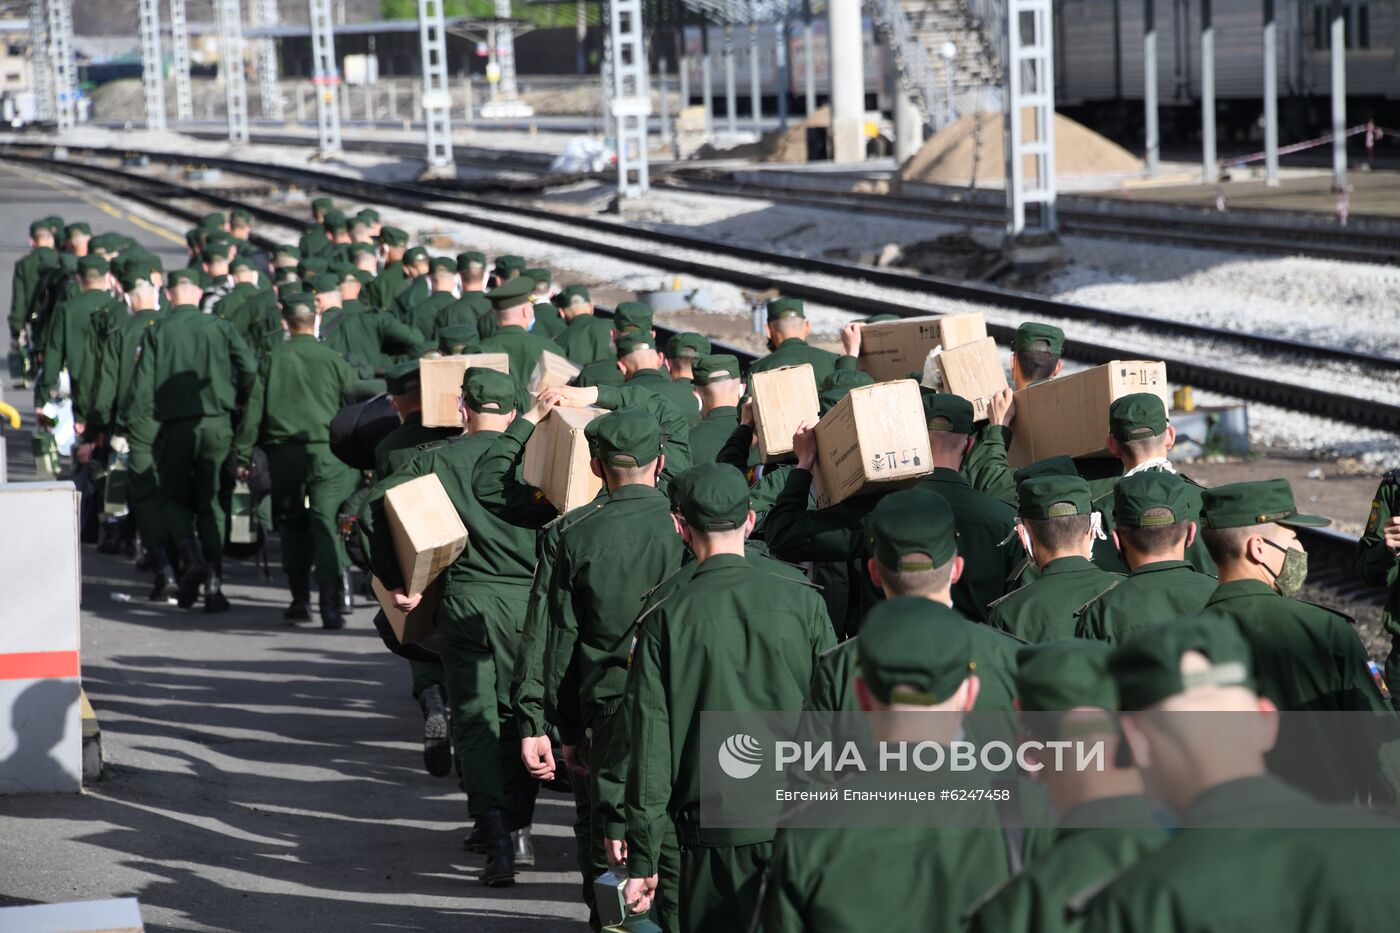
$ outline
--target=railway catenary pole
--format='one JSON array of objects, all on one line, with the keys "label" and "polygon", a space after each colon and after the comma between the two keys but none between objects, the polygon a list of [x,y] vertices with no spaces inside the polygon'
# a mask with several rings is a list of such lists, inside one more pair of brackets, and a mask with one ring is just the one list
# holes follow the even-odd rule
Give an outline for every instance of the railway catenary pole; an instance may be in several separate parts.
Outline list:
[{"label": "railway catenary pole", "polygon": [[1267,187],[1274,187],[1279,185],[1278,137],[1277,64],[1277,31],[1275,7],[1275,0],[1263,0],[1263,87],[1264,135],[1266,178],[1265,183]]},{"label": "railway catenary pole", "polygon": [[677,25],[676,36],[679,94],[678,119],[679,113],[685,110],[690,104],[690,73],[691,61],[686,33],[687,7],[682,3],[677,2]]},{"label": "railway catenary pole", "polygon": [[732,23],[726,22],[724,26],[724,37],[723,56],[726,103],[726,127],[729,134],[737,133],[737,98],[734,45],[733,33],[734,29]]},{"label": "railway catenary pole", "polygon": [[47,8],[45,0],[30,0],[29,7],[31,68],[35,89],[37,118],[43,122],[55,119],[56,107],[52,66],[49,57]]},{"label": "railway catenary pole", "polygon": [[246,144],[249,140],[247,105],[247,93],[244,69],[244,42],[242,32],[242,9],[240,0],[216,0],[215,12],[218,22],[221,58],[221,70],[225,87],[226,110],[229,141],[236,144]]},{"label": "railway catenary pole", "polygon": [[649,71],[645,45],[642,0],[612,0],[609,4],[609,21],[612,50],[610,100],[610,109],[615,125],[618,185],[619,196],[625,198],[637,197],[649,191],[647,137],[650,112]]},{"label": "railway catenary pole", "polygon": [[828,0],[827,7],[830,51],[828,75],[831,118],[832,159],[836,162],[858,162],[864,158],[864,87],[863,44],[860,0]]},{"label": "railway catenary pole", "polygon": [[422,98],[425,129],[426,161],[430,167],[444,168],[453,162],[451,127],[451,99],[447,61],[443,0],[417,0],[420,31],[420,46],[424,89]]},{"label": "railway catenary pole", "polygon": [[704,129],[707,137],[712,136],[714,129],[713,63],[709,40],[709,18],[702,9],[700,26],[701,34],[701,62],[702,108],[704,112]]},{"label": "railway catenary pole", "polygon": [[1347,181],[1346,148],[1346,64],[1345,41],[1345,8],[1343,0],[1332,0],[1330,16],[1331,110],[1332,120],[1333,190],[1344,191]]},{"label": "railway catenary pole", "polygon": [[1160,144],[1158,122],[1157,55],[1157,35],[1155,21],[1155,0],[1144,0],[1143,66],[1144,70],[1145,157],[1148,176],[1156,175],[1158,169]]},{"label": "railway catenary pole", "polygon": [[750,82],[750,107],[754,134],[762,134],[762,98],[759,47],[759,25],[756,4],[750,0],[749,9],[749,60]]},{"label": "railway catenary pole", "polygon": [[778,33],[775,47],[777,72],[777,113],[780,130],[786,130],[788,122],[789,108],[788,96],[790,84],[789,44],[790,38],[790,22],[785,6],[778,24]]},{"label": "railway catenary pole", "polygon": [[54,117],[59,131],[71,129],[76,125],[78,106],[78,88],[73,46],[73,30],[71,0],[47,0],[47,23],[48,57],[52,77],[55,106]]},{"label": "railway catenary pole", "polygon": [[[279,74],[276,39],[268,34],[257,39],[256,53],[261,109],[264,118],[279,121],[283,120],[283,104]],[[265,30],[280,23],[280,15],[277,0],[257,0],[255,7],[258,25]]]},{"label": "railway catenary pole", "polygon": [[816,89],[812,11],[811,10],[811,0],[803,0],[803,16],[804,82],[805,106],[804,115],[810,117],[816,109]]},{"label": "railway catenary pole", "polygon": [[336,90],[340,80],[335,52],[330,0],[308,0],[308,7],[313,55],[312,82],[316,97],[318,133],[318,152],[323,158],[341,151],[339,99]]},{"label": "railway catenary pole", "polygon": [[193,120],[193,100],[191,76],[188,25],[186,13],[186,0],[169,0],[171,27],[172,53],[176,95],[176,121],[185,122]]},{"label": "railway catenary pole", "polygon": [[511,0],[495,0],[495,14],[498,20],[505,20],[496,27],[495,55],[499,70],[498,86],[501,99],[505,101],[514,101],[517,97],[517,78],[515,57],[514,30],[510,20],[512,15]]},{"label": "railway catenary pole", "polygon": [[1201,23],[1200,30],[1202,141],[1203,184],[1212,184],[1218,179],[1216,134],[1215,39],[1212,15],[1212,0],[1201,0]]},{"label": "railway catenary pole", "polygon": [[[1057,230],[1054,146],[1054,121],[1053,0],[1008,0],[1004,27],[1006,58],[1003,70],[1005,83],[1007,238],[1011,242],[1026,232],[1050,234]],[[1038,222],[1033,226],[1028,225],[1026,205],[1039,203]],[[1026,166],[1028,160],[1033,167],[1033,177],[1027,177]]]},{"label": "railway catenary pole", "polygon": [[140,0],[138,15],[146,125],[147,129],[160,130],[166,129],[166,118],[163,73],[163,59],[160,40],[160,19],[159,0]]}]

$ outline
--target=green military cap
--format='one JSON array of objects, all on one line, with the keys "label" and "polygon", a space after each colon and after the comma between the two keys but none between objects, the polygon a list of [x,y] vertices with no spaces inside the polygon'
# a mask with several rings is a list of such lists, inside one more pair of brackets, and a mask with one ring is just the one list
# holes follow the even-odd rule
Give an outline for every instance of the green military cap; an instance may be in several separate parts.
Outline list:
[{"label": "green military cap", "polygon": [[207,246],[222,246],[224,247],[236,245],[231,236],[226,232],[222,230],[212,230],[205,232],[204,241]]},{"label": "green military cap", "polygon": [[300,282],[300,276],[295,268],[287,267],[282,267],[275,270],[274,275],[274,283],[278,285],[290,282]]},{"label": "green military cap", "polygon": [[295,244],[280,244],[274,247],[274,256],[287,256],[300,259],[301,255],[300,249]]},{"label": "green military cap", "polygon": [[234,251],[233,245],[229,243],[217,243],[211,242],[201,251],[201,260],[207,264],[220,259],[228,259]]},{"label": "green military cap", "polygon": [[656,341],[650,332],[630,332],[620,334],[616,340],[616,351],[619,359],[639,350],[656,349]]},{"label": "green military cap", "polygon": [[443,272],[444,273],[456,274],[457,270],[457,264],[454,258],[444,256],[430,257],[429,264],[430,272],[435,273]]},{"label": "green military cap", "polygon": [[348,275],[353,278],[362,286],[366,286],[375,279],[375,275],[367,270],[355,268]]},{"label": "green military cap", "polygon": [[893,492],[885,496],[867,516],[865,529],[872,555],[881,566],[898,571],[930,570],[943,565],[957,554],[957,538],[952,510],[944,498],[931,490],[915,488]]},{"label": "green military cap", "polygon": [[516,409],[517,394],[515,382],[511,377],[496,370],[480,367],[472,367],[465,370],[462,386],[462,398],[467,407],[476,413],[507,414]]},{"label": "green military cap", "polygon": [[182,283],[202,287],[202,279],[201,270],[190,268],[183,268],[168,272],[164,275],[165,287],[173,287]]},{"label": "green military cap", "polygon": [[1034,462],[1018,469],[1013,474],[1013,480],[1017,486],[1029,479],[1047,476],[1059,476],[1078,477],[1079,473],[1073,459],[1067,455],[1058,455]]},{"label": "green military cap", "polygon": [[355,257],[362,254],[370,254],[372,255],[378,253],[375,244],[359,242],[360,243],[352,243],[347,245],[347,254],[351,257]]},{"label": "green military cap", "polygon": [[235,208],[229,212],[229,219],[231,224],[237,222],[246,225],[251,225],[253,218],[251,212],[243,208]]},{"label": "green military cap", "polygon": [[[1196,618],[1184,618],[1144,629],[1130,637],[1110,655],[1108,669],[1118,689],[1120,709],[1124,711],[1144,710],[1168,698],[1193,688],[1205,686],[1237,686],[1255,690],[1250,648],[1233,624]],[[1181,665],[1182,656],[1191,651],[1202,653],[1211,663],[1207,669],[1183,675]]]},{"label": "green military cap", "polygon": [[941,431],[964,435],[972,435],[974,414],[972,403],[961,396],[945,393],[923,395],[922,400],[928,431]]},{"label": "green military cap", "polygon": [[379,212],[375,209],[366,207],[357,212],[354,218],[355,222],[363,222],[368,225],[379,223],[381,218]]},{"label": "green military cap", "polygon": [[1220,529],[1243,527],[1272,523],[1295,526],[1318,527],[1331,525],[1330,519],[1298,512],[1290,485],[1285,478],[1227,484],[1205,490],[1203,494],[1202,518],[1205,528]]},{"label": "green military cap", "polygon": [[419,246],[408,249],[404,254],[403,261],[406,264],[410,264],[430,260],[429,255],[424,247]]},{"label": "green military cap", "polygon": [[535,283],[537,287],[548,287],[552,282],[552,274],[550,270],[546,268],[528,268],[524,270],[524,275]]},{"label": "green military cap", "polygon": [[89,245],[89,249],[115,253],[121,250],[120,237],[112,233],[102,233],[91,238]]},{"label": "green military cap", "polygon": [[691,528],[703,532],[728,531],[742,528],[746,522],[750,506],[749,487],[742,472],[730,464],[706,463],[689,469],[680,503],[682,516]]},{"label": "green military cap", "polygon": [[1160,397],[1152,393],[1133,393],[1115,400],[1110,404],[1109,419],[1110,433],[1117,441],[1126,442],[1159,436],[1164,433],[1168,425],[1167,411]]},{"label": "green military cap", "polygon": [[782,318],[793,317],[805,318],[805,311],[803,302],[799,299],[793,298],[778,298],[767,303],[767,320],[771,322]]},{"label": "green military cap", "polygon": [[481,338],[478,326],[474,324],[464,324],[440,328],[437,332],[439,348],[444,354],[454,355],[479,351]]},{"label": "green military cap", "polygon": [[588,289],[584,286],[575,284],[565,287],[555,297],[556,303],[560,308],[575,304],[587,304],[592,302]]},{"label": "green military cap", "polygon": [[1095,707],[1112,711],[1118,709],[1118,697],[1114,682],[1108,671],[1109,659],[1114,650],[1107,642],[1079,639],[1063,639],[1022,647],[1017,653],[1016,683],[1020,709],[1024,712],[1062,712],[1078,707]]},{"label": "green military cap", "polygon": [[256,270],[256,266],[249,258],[242,256],[236,256],[230,263],[229,269],[231,273],[246,270]]},{"label": "green military cap", "polygon": [[710,354],[700,357],[693,366],[693,381],[696,386],[704,386],[740,378],[741,374],[739,361],[735,355],[726,353]]},{"label": "green military cap", "polygon": [[77,259],[76,267],[79,275],[86,278],[106,275],[110,270],[110,263],[105,258],[95,255],[88,255]]},{"label": "green military cap", "polygon": [[700,334],[692,332],[684,332],[673,335],[666,343],[665,352],[668,357],[675,359],[697,359],[711,353],[711,344],[709,339]]},{"label": "green military cap", "polygon": [[614,359],[602,359],[584,365],[578,375],[572,380],[573,384],[580,387],[603,386],[621,386],[626,382]]},{"label": "green military cap", "polygon": [[120,234],[114,233],[109,234],[117,245],[117,249],[124,251],[127,250],[141,250],[141,248],[134,238]]},{"label": "green military cap", "polygon": [[690,467],[673,477],[667,485],[666,492],[671,512],[681,515],[691,474],[708,464],[702,464]]},{"label": "green military cap", "polygon": [[490,291],[486,296],[495,311],[501,311],[528,303],[534,287],[534,282],[526,277],[505,282]]},{"label": "green military cap", "polygon": [[344,281],[343,277],[327,271],[315,274],[308,282],[313,293],[317,294],[333,292],[338,292],[340,284]]},{"label": "green military cap", "polygon": [[[514,278],[526,269],[526,261],[523,257],[508,254],[496,257],[493,266],[497,275],[503,278]],[[508,276],[502,273],[509,273]]]},{"label": "green military cap", "polygon": [[143,286],[151,286],[151,271],[149,267],[142,265],[129,265],[122,270],[118,278],[123,289],[129,292]]},{"label": "green military cap", "polygon": [[468,272],[474,269],[484,269],[486,264],[486,257],[484,253],[477,251],[467,251],[458,254],[456,258],[457,270],[460,272]]},{"label": "green military cap", "polygon": [[51,230],[51,228],[44,219],[39,219],[31,222],[29,226],[29,235],[32,237],[42,230]]},{"label": "green military cap", "polygon": [[328,266],[328,271],[338,276],[343,280],[351,276],[357,271],[357,267],[351,263],[342,261],[332,261]]},{"label": "green military cap", "polygon": [[290,291],[279,295],[279,300],[284,314],[291,314],[302,308],[315,311],[315,297],[312,293],[304,291]]},{"label": "green military cap", "polygon": [[640,409],[620,409],[594,419],[585,427],[585,435],[594,457],[609,465],[627,467],[643,466],[656,460],[661,452],[661,432],[655,418],[647,411]]},{"label": "green military cap", "polygon": [[207,231],[195,226],[185,232],[185,239],[187,246],[193,249],[197,247],[202,242]]},{"label": "green military cap", "polygon": [[874,378],[867,373],[849,369],[837,369],[828,374],[821,382],[818,394],[820,411],[823,415],[839,402],[854,388],[874,384]]},{"label": "green military cap", "polygon": [[65,222],[61,216],[57,215],[49,215],[41,219],[40,223],[47,227],[53,233],[55,237],[61,236],[65,227]]},{"label": "green military cap", "polygon": [[651,307],[641,302],[634,301],[620,302],[614,310],[613,328],[619,335],[641,330],[649,332],[652,330],[654,313]]},{"label": "green military cap", "polygon": [[323,224],[327,230],[334,231],[341,231],[348,230],[349,222],[344,212],[338,209],[331,209],[326,212],[323,219]]},{"label": "green military cap", "polygon": [[310,206],[314,212],[330,211],[334,206],[333,198],[322,196],[311,200]]},{"label": "green military cap", "polygon": [[1091,491],[1088,482],[1077,476],[1042,476],[1028,479],[1018,485],[1019,515],[1026,519],[1045,519],[1076,515],[1087,515],[1093,511]]},{"label": "green military cap", "polygon": [[406,246],[409,240],[409,234],[405,231],[399,228],[389,226],[381,227],[379,238],[384,244],[395,247],[402,246]]},{"label": "green military cap", "polygon": [[1025,322],[1018,327],[1013,340],[1013,351],[1018,353],[1029,352],[1043,352],[1058,356],[1062,353],[1065,339],[1063,331],[1056,326],[1035,322]]},{"label": "green military cap", "polygon": [[86,222],[73,222],[64,227],[63,234],[65,238],[70,238],[75,234],[81,234],[91,237],[91,230],[90,225]]},{"label": "green military cap", "polygon": [[226,223],[226,216],[221,212],[210,212],[201,217],[199,224],[201,228],[208,230],[223,228]]},{"label": "green military cap", "polygon": [[298,273],[304,278],[309,278],[318,273],[329,271],[329,261],[321,257],[307,257],[299,261],[297,268]]},{"label": "green military cap", "polygon": [[966,621],[951,608],[941,603],[917,597],[901,597],[879,603],[870,611],[861,627],[857,650],[861,678],[880,702],[929,706],[947,701],[976,669]]},{"label": "green military cap", "polygon": [[385,372],[385,378],[388,394],[401,396],[420,389],[420,375],[419,362],[416,358],[392,365]]},{"label": "green military cap", "polygon": [[[1119,527],[1138,528],[1171,525],[1191,520],[1192,508],[1185,479],[1177,475],[1163,470],[1147,470],[1124,478],[1116,484],[1113,508],[1114,523]],[[1147,515],[1148,512],[1166,510],[1169,514]]]}]

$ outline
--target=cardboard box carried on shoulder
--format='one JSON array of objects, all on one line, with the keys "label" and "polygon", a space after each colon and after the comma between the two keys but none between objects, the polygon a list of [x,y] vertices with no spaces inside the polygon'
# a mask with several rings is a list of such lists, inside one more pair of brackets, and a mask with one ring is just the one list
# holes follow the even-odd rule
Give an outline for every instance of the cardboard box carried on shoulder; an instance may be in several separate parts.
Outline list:
[{"label": "cardboard box carried on shoulder", "polygon": [[751,373],[749,387],[753,401],[754,429],[760,461],[766,464],[792,459],[792,437],[803,422],[814,423],[819,419],[820,403],[813,368],[810,363]]},{"label": "cardboard box carried on shoulder", "polygon": [[458,405],[464,373],[469,367],[485,367],[509,374],[509,356],[503,353],[480,353],[426,358],[419,360],[420,381],[422,400],[422,422],[425,427],[462,427],[464,423]]},{"label": "cardboard box carried on shoulder", "polygon": [[400,644],[405,645],[426,641],[435,634],[433,620],[445,586],[446,574],[438,574],[426,588],[418,605],[411,611],[406,613],[396,607],[390,593],[377,576],[371,576],[371,588]]},{"label": "cardboard box carried on shoulder", "polygon": [[944,351],[987,337],[985,319],[981,311],[966,314],[921,316],[862,326],[860,354],[857,361],[858,368],[872,376],[877,382],[908,378],[911,373],[922,371],[928,353],[936,347],[942,347]]},{"label": "cardboard box carried on shoulder", "polygon": [[1013,436],[1007,459],[1012,467],[1021,467],[1052,456],[1084,457],[1104,454],[1109,427],[1109,407],[1114,400],[1128,394],[1150,392],[1159,396],[1169,411],[1171,406],[1171,394],[1163,361],[1115,361],[1027,387],[1015,393],[1016,414],[1012,424]]},{"label": "cardboard box carried on shoulder", "polygon": [[407,594],[424,593],[432,581],[463,552],[467,543],[468,533],[459,516],[456,508],[436,475],[428,474],[389,489],[384,496],[385,514]]},{"label": "cardboard box carried on shoulder", "polygon": [[534,396],[549,388],[556,388],[568,385],[571,380],[581,372],[581,367],[575,364],[564,357],[549,351],[542,351],[540,359],[532,373],[527,384],[527,391]]},{"label": "cardboard box carried on shoulder", "polygon": [[974,420],[987,419],[989,398],[1010,386],[993,337],[987,337],[943,352],[933,358],[940,372],[939,391],[959,396],[973,403]]},{"label": "cardboard box carried on shoulder", "polygon": [[910,483],[934,469],[918,383],[910,378],[855,388],[825,415],[816,426],[817,460],[814,481],[819,509],[828,507],[881,485]]},{"label": "cardboard box carried on shoulder", "polygon": [[590,452],[583,431],[589,422],[606,412],[602,409],[556,407],[536,426],[525,446],[522,468],[523,481],[540,489],[551,504],[562,513],[587,503],[596,497],[603,481],[592,474],[590,466]]}]

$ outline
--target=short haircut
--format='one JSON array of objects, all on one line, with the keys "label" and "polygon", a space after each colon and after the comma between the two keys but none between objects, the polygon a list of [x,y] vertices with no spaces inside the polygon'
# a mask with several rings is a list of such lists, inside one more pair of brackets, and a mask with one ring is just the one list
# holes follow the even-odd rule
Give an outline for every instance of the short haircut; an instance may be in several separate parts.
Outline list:
[{"label": "short haircut", "polygon": [[732,392],[740,381],[739,377],[731,378],[696,387],[702,400],[709,401],[719,398],[726,393]]},{"label": "short haircut", "polygon": [[1015,354],[1022,377],[1031,382],[1039,381],[1050,378],[1053,374],[1057,365],[1060,361],[1060,356],[1046,351],[1028,350]]},{"label": "short haircut", "polygon": [[1141,461],[1156,455],[1164,448],[1165,440],[1164,435],[1155,435],[1149,437],[1126,441],[1118,440],[1118,445],[1134,459]]},{"label": "short haircut", "polygon": [[1023,518],[1022,521],[1036,543],[1051,551],[1057,552],[1076,549],[1088,532],[1091,524],[1091,514],[1080,515],[1076,514],[1042,519]]},{"label": "short haircut", "polygon": [[1256,525],[1219,529],[1203,528],[1201,532],[1202,538],[1213,560],[1218,564],[1227,564],[1238,560],[1244,556],[1245,547],[1249,537],[1261,533],[1264,526]]},{"label": "short haircut", "polygon": [[805,317],[794,315],[790,315],[767,322],[774,331],[784,335],[800,333],[807,322]]},{"label": "short haircut", "polygon": [[603,471],[610,481],[611,486],[631,485],[649,481],[655,471],[656,459],[638,466],[624,466],[612,465],[603,460],[602,467]]},{"label": "short haircut", "polygon": [[[1137,527],[1119,527],[1115,529],[1120,539],[1139,553],[1148,554],[1160,554],[1176,550],[1184,544],[1188,531],[1188,523],[1183,521],[1172,524]],[[1172,510],[1165,508],[1156,508],[1143,511],[1143,518],[1164,518],[1173,517]]]},{"label": "short haircut", "polygon": [[[954,558],[949,558],[943,565],[927,569],[904,571],[892,569],[877,561],[884,593],[889,599],[906,596],[924,596],[950,587]],[[912,553],[902,556],[914,561],[930,562],[932,558],[928,554]]]}]

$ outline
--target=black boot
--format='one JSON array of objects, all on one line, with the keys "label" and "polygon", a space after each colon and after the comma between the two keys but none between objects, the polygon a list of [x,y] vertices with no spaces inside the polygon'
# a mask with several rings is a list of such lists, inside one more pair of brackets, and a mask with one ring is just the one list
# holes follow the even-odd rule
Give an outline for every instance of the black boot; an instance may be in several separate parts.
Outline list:
[{"label": "black boot", "polygon": [[488,840],[482,820],[478,819],[474,824],[471,831],[463,840],[464,847],[470,852],[481,854],[486,852]]},{"label": "black boot", "polygon": [[513,848],[513,864],[520,867],[532,867],[536,864],[530,827],[526,826],[511,833]]},{"label": "black boot", "polygon": [[306,576],[290,578],[289,583],[292,599],[290,605],[283,611],[283,619],[293,623],[304,621],[310,621],[310,582]]},{"label": "black boot", "polygon": [[206,576],[206,566],[199,541],[192,537],[180,541],[180,552],[183,565],[176,596],[178,607],[187,609],[193,607],[198,600],[201,588]]},{"label": "black boot", "polygon": [[208,566],[206,573],[204,588],[204,612],[209,613],[219,613],[227,611],[230,607],[229,601],[221,591],[222,579],[221,564],[217,562]]},{"label": "black boot", "polygon": [[424,766],[428,773],[435,777],[444,777],[452,772],[452,755],[444,690],[441,685],[431,684],[420,693],[419,702],[424,716],[423,747]]},{"label": "black boot", "polygon": [[514,884],[514,846],[506,827],[504,812],[500,809],[494,809],[484,814],[481,821],[487,839],[486,848],[486,863],[482,871],[481,882],[492,887],[502,887]]},{"label": "black boot", "polygon": [[146,561],[149,569],[153,570],[155,574],[153,587],[148,596],[148,600],[154,602],[165,602],[175,597],[177,588],[177,575],[162,549],[156,548],[146,553]]},{"label": "black boot", "polygon": [[342,581],[339,577],[335,580],[321,583],[319,587],[319,611],[323,628],[328,629],[342,629],[345,625],[345,620],[342,613],[343,585]]}]

